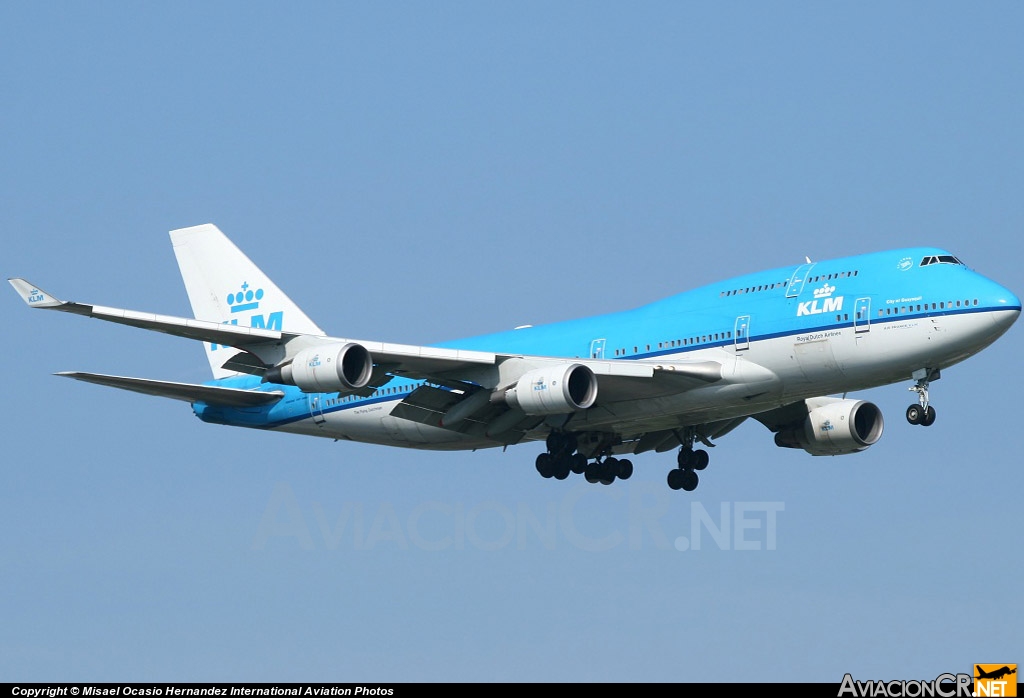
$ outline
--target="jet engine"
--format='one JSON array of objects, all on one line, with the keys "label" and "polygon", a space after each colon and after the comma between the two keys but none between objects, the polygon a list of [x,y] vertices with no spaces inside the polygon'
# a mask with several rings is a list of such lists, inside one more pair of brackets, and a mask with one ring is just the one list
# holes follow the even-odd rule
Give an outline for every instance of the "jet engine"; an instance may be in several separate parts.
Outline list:
[{"label": "jet engine", "polygon": [[878,441],[882,435],[884,422],[880,409],[871,402],[849,399],[816,398],[805,401],[808,412],[804,421],[783,429],[776,433],[775,440],[777,446],[791,448],[801,448],[813,455],[840,455],[863,451]]},{"label": "jet engine", "polygon": [[598,389],[597,378],[591,369],[584,365],[574,363],[532,370],[522,375],[514,386],[505,391],[504,399],[510,406],[518,408],[528,415],[541,415],[564,414],[589,408],[595,403]]},{"label": "jet engine", "polygon": [[275,382],[296,386],[306,393],[325,392],[350,393],[366,386],[370,380],[373,369],[373,362],[370,352],[360,344],[348,343],[309,348],[299,352],[290,364],[273,369],[264,376],[264,382]]}]

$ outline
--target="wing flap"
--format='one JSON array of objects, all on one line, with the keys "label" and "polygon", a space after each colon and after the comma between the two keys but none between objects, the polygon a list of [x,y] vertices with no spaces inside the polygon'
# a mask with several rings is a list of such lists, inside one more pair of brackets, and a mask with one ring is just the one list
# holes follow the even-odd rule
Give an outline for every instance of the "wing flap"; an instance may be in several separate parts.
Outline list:
[{"label": "wing flap", "polygon": [[497,442],[510,445],[519,442],[528,430],[533,428],[543,421],[543,417],[531,417],[499,405],[486,405],[451,424],[445,422],[446,415],[451,415],[453,408],[469,399],[472,394],[460,389],[449,389],[425,385],[419,387],[391,410],[391,416],[476,437],[489,438]]},{"label": "wing flap", "polygon": [[[598,402],[614,402],[622,400],[647,399],[673,395],[709,385],[722,380],[722,364],[715,361],[678,362],[654,364],[643,362],[620,361],[622,368],[617,371],[609,371],[603,374],[596,371],[599,385]],[[636,364],[646,369],[647,374],[641,374],[628,364]],[[586,365],[590,366],[589,362],[583,361]]]},{"label": "wing flap", "polygon": [[164,381],[80,372],[61,372],[56,375],[82,381],[150,395],[180,400],[192,403],[197,402],[219,405],[239,407],[252,407],[270,404],[280,400],[285,394],[280,391],[254,391],[205,385]]}]

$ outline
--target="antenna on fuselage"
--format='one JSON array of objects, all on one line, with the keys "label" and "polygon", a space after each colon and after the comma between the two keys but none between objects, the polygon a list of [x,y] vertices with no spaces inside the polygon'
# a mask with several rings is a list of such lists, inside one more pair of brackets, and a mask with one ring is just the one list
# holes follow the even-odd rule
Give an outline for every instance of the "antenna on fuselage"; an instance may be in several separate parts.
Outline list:
[{"label": "antenna on fuselage", "polygon": [[812,263],[811,259],[807,256],[805,256],[805,259],[807,264],[811,264]]}]

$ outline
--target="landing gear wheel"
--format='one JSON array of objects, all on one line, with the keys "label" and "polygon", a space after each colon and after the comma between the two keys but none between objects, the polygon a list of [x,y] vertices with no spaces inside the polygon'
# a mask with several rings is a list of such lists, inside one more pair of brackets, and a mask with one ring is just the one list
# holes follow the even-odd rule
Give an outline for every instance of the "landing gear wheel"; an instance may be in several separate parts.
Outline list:
[{"label": "landing gear wheel", "polygon": [[588,483],[594,484],[598,482],[600,478],[600,464],[595,462],[588,464],[584,472],[584,476]]},{"label": "landing gear wheel", "polygon": [[935,409],[930,405],[924,412],[924,414],[920,422],[921,425],[926,426],[930,426],[935,423],[936,417],[936,413]]},{"label": "landing gear wheel", "polygon": [[571,471],[575,474],[583,474],[587,467],[587,458],[578,452],[571,457]]},{"label": "landing gear wheel", "polygon": [[695,471],[690,470],[682,471],[681,486],[684,491],[690,492],[696,489],[699,483],[699,478]]},{"label": "landing gear wheel", "polygon": [[[923,423],[922,421],[927,413],[918,405],[910,405],[906,411],[906,418],[909,423],[913,425],[918,425]],[[932,410],[934,412],[933,407]]]},{"label": "landing gear wheel", "polygon": [[620,461],[612,456],[603,460],[605,461],[599,465],[599,481],[605,485],[610,485],[614,480],[618,471]]},{"label": "landing gear wheel", "polygon": [[546,446],[549,453],[556,454],[562,452],[572,453],[576,451],[578,444],[575,434],[567,432],[557,431],[551,431],[546,438]]},{"label": "landing gear wheel", "polygon": [[571,471],[571,457],[564,453],[554,458],[554,463],[553,474],[556,479],[561,480],[565,480],[569,475]]},{"label": "landing gear wheel", "polygon": [[703,449],[692,452],[691,462],[693,470],[703,470],[709,465],[709,454]]},{"label": "landing gear wheel", "polygon": [[694,451],[687,449],[682,449],[678,452],[677,459],[677,465],[681,469],[691,468],[694,458]]},{"label": "landing gear wheel", "polygon": [[683,485],[684,471],[677,468],[669,471],[667,478],[667,482],[669,487],[674,490],[682,489]]},{"label": "landing gear wheel", "polygon": [[535,464],[537,470],[540,475],[545,478],[550,478],[554,473],[554,465],[552,457],[547,453],[542,453],[537,456]]},{"label": "landing gear wheel", "polygon": [[619,461],[617,476],[620,480],[628,480],[633,473],[633,465],[631,461],[627,459],[623,459]]}]

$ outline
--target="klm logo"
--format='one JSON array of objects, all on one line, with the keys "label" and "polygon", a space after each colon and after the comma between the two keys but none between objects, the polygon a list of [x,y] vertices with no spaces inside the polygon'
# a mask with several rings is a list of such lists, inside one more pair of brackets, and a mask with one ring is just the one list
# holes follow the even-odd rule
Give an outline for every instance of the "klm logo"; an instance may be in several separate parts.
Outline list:
[{"label": "klm logo", "polygon": [[[234,314],[258,310],[265,291],[261,288],[253,290],[248,283],[244,282],[241,286],[239,291],[228,294],[226,299],[229,307],[230,313]],[[256,329],[264,329],[281,331],[283,327],[283,311],[276,311],[266,315],[259,313],[250,314],[249,327]],[[225,321],[221,324],[239,325],[239,318],[233,318]],[[211,343],[211,350],[228,347]]]},{"label": "klm logo", "polygon": [[532,387],[533,391],[542,391],[547,390],[547,384],[543,378],[539,378],[533,382]]},{"label": "klm logo", "polygon": [[321,366],[321,362],[320,358],[317,353],[308,363],[308,367],[313,368]]},{"label": "klm logo", "polygon": [[236,293],[228,293],[227,300],[231,313],[236,313],[259,308],[259,302],[263,297],[264,293],[263,289],[251,290],[247,282],[244,282],[241,286],[241,290]]},{"label": "klm logo", "polygon": [[45,296],[39,289],[33,288],[30,292],[28,303],[37,303],[41,302],[45,300]]},{"label": "klm logo", "polygon": [[820,431],[824,433],[825,432],[833,431],[835,428],[833,424],[832,424],[830,420],[826,420],[820,427]]},{"label": "klm logo", "polygon": [[823,286],[814,290],[814,300],[799,303],[797,314],[798,317],[803,316],[835,312],[841,312],[843,305],[844,296],[834,297],[831,296],[836,290],[835,286],[831,286],[826,282]]}]

